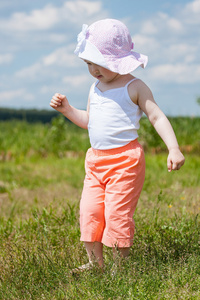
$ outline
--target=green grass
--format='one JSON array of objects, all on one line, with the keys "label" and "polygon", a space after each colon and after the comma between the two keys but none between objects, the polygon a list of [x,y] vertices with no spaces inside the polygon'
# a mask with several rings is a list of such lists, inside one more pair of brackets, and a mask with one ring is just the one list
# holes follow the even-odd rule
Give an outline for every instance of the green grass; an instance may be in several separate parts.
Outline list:
[{"label": "green grass", "polygon": [[[199,218],[200,206],[200,158],[194,149],[194,143],[190,144],[183,129],[183,139],[180,132],[178,137],[182,142],[182,146],[189,145],[193,147],[192,153],[186,153],[186,162],[183,168],[177,172],[168,173],[166,165],[167,154],[151,144],[147,144],[146,163],[146,181],[135,214],[136,232],[129,259],[120,261],[117,274],[112,278],[110,271],[113,264],[112,252],[110,248],[104,247],[105,267],[104,274],[97,269],[74,275],[70,274],[71,269],[87,262],[87,256],[83,245],[79,240],[80,236],[79,223],[79,202],[84,176],[84,156],[88,143],[86,132],[57,119],[56,123],[48,125],[37,124],[33,125],[18,122],[14,125],[16,137],[11,137],[13,123],[5,122],[0,127],[4,126],[4,132],[0,131],[0,139],[9,132],[8,138],[0,150],[2,154],[0,162],[0,299],[6,300],[53,299],[103,299],[107,300],[138,299],[200,299],[200,222]],[[68,129],[68,143],[57,137],[51,131],[58,130],[59,126]]]},{"label": "green grass", "polygon": [[[38,123],[28,124],[27,122],[11,121],[0,122],[0,160],[8,160],[12,159],[19,162],[23,160],[27,157],[46,157],[52,154],[61,158],[67,155],[77,153],[84,155],[89,146],[89,141],[87,131],[80,128],[66,121],[63,116],[59,116],[54,118],[51,124],[44,124]],[[171,121],[177,136],[178,142],[185,153],[200,154],[200,133],[199,129],[200,123],[200,118],[188,118],[172,118]],[[147,152],[158,153],[166,151],[166,147],[150,123],[147,118],[142,118],[139,132],[140,140],[144,148]]]}]

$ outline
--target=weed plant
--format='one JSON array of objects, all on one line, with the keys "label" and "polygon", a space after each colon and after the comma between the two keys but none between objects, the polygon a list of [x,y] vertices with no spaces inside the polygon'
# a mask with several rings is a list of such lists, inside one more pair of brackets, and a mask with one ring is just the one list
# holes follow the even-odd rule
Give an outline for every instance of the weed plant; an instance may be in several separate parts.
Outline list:
[{"label": "weed plant", "polygon": [[[89,144],[87,134],[84,130],[76,128],[62,118],[56,118],[52,124],[28,124],[24,122],[10,122],[0,123],[1,158],[0,163],[0,299],[4,300],[55,299],[85,299],[89,300],[98,299],[112,300],[175,299],[200,299],[200,222],[199,218],[200,206],[200,158],[197,151],[199,133],[194,130],[197,138],[187,137],[183,128],[179,132],[177,124],[178,138],[182,142],[182,146],[191,146],[190,154],[186,154],[186,163],[180,171],[172,173],[167,172],[166,162],[167,154],[160,148],[155,151],[155,144],[149,140],[145,145],[147,149],[146,158],[146,181],[134,216],[136,227],[134,242],[129,258],[125,260],[118,259],[117,270],[115,275],[110,274],[113,265],[112,250],[104,247],[105,267],[102,273],[98,268],[78,274],[73,275],[71,270],[76,267],[87,262],[87,256],[83,245],[79,240],[80,236],[79,223],[79,203],[84,175],[84,155]],[[147,135],[148,127],[141,138]]]}]

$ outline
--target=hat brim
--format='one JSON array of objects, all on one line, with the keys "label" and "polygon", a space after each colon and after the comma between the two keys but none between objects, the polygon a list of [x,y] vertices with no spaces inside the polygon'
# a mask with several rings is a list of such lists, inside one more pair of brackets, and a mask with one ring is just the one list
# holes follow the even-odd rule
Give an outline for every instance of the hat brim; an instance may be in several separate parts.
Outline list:
[{"label": "hat brim", "polygon": [[117,58],[105,57],[105,60],[107,64],[108,68],[114,72],[118,73],[122,75],[128,74],[132,72],[139,67],[145,68],[148,62],[148,57],[139,53],[131,51],[128,55],[120,58]]},{"label": "hat brim", "polygon": [[87,40],[85,40],[84,46],[82,45],[81,49],[79,49],[78,57],[84,60],[86,60],[103,67],[121,75],[129,74],[130,73],[140,66],[143,68],[147,67],[146,66],[148,61],[148,57],[142,54],[135,52],[131,51],[125,56],[121,57],[117,57],[117,58],[110,55],[102,55],[102,54],[94,44]]}]

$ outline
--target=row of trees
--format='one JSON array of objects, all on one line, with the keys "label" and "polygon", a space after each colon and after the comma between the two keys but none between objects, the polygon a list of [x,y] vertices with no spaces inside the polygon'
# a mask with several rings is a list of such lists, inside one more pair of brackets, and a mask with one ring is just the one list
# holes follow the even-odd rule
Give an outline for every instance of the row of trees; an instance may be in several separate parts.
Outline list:
[{"label": "row of trees", "polygon": [[0,121],[13,120],[23,120],[28,122],[31,123],[39,122],[43,123],[47,123],[51,122],[52,119],[58,115],[58,114],[59,113],[54,110],[44,110],[28,109],[30,110],[22,109],[16,109],[0,108]]}]

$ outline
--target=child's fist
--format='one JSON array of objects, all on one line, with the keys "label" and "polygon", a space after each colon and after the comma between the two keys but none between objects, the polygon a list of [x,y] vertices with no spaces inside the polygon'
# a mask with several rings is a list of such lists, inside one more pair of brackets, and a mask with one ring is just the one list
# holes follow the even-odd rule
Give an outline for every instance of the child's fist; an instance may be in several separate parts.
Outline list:
[{"label": "child's fist", "polygon": [[52,98],[50,104],[51,107],[60,112],[63,113],[67,110],[69,109],[69,104],[67,99],[66,96],[58,93],[56,93]]},{"label": "child's fist", "polygon": [[171,150],[170,149],[167,161],[168,171],[171,172],[173,170],[179,170],[184,163],[185,161],[185,159],[183,155],[178,148],[175,148]]},{"label": "child's fist", "polygon": [[60,96],[64,96],[58,93],[56,93],[52,98],[50,104],[51,107],[55,109],[60,106],[61,106],[62,102],[62,97]]}]

